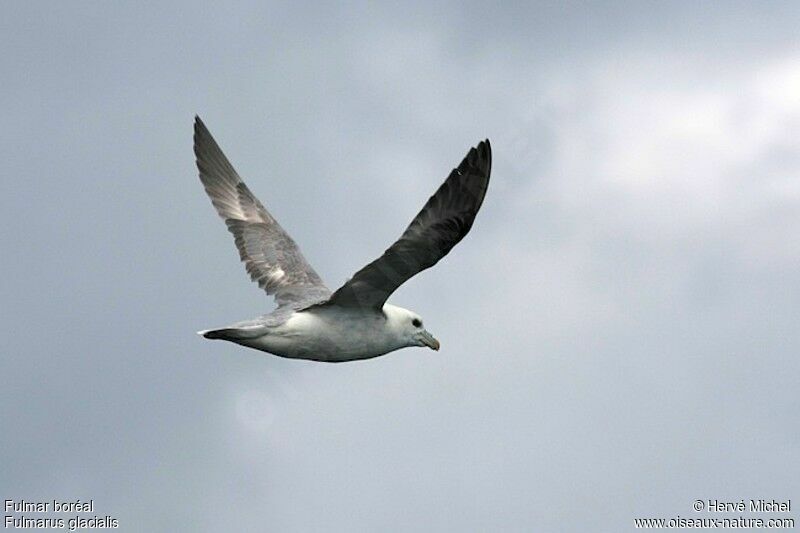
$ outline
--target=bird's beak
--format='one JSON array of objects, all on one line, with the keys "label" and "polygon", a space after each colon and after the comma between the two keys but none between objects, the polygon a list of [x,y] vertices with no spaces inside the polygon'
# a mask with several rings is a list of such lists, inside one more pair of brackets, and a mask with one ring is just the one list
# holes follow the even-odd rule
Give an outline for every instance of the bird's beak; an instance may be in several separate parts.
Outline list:
[{"label": "bird's beak", "polygon": [[430,334],[427,330],[423,330],[420,335],[422,342],[429,347],[434,350],[438,351],[440,347],[439,341]]}]

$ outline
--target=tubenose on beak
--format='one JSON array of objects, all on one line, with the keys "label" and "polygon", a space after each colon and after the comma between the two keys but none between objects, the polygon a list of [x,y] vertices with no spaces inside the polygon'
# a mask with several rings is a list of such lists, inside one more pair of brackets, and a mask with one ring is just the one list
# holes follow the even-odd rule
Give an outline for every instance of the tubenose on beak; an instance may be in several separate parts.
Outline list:
[{"label": "tubenose on beak", "polygon": [[420,338],[425,345],[436,351],[440,350],[440,342],[432,335],[426,330],[423,330],[420,335]]}]

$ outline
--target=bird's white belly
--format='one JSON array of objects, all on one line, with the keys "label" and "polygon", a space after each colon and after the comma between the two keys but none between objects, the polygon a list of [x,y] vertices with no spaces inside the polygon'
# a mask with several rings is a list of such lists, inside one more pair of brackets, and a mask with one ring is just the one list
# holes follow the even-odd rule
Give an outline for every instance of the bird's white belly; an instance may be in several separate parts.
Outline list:
[{"label": "bird's white belly", "polygon": [[328,313],[319,314],[305,311],[296,313],[284,323],[263,336],[247,340],[240,343],[250,347],[284,357],[333,362],[348,361],[379,356],[402,347],[385,334],[382,320],[335,315]]}]

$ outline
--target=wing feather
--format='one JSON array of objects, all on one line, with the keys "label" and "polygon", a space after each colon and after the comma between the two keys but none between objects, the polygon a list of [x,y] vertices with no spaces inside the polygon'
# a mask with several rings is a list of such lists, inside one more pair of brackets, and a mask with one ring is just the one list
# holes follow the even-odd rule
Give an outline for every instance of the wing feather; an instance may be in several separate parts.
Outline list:
[{"label": "wing feather", "polygon": [[455,168],[410,224],[401,237],[378,258],[360,270],[331,296],[326,305],[380,309],[388,298],[400,285],[419,272],[433,266],[442,258],[469,232],[486,193],[491,171],[491,148],[488,138],[470,150],[459,166]]},{"label": "wing feather", "polygon": [[232,234],[241,258],[251,279],[269,294],[274,296],[279,306],[302,307],[323,301],[330,296],[330,292],[318,275],[305,259],[294,241],[269,213],[247,187],[225,156],[200,118],[196,116],[194,128],[194,150],[200,178],[212,203]]}]

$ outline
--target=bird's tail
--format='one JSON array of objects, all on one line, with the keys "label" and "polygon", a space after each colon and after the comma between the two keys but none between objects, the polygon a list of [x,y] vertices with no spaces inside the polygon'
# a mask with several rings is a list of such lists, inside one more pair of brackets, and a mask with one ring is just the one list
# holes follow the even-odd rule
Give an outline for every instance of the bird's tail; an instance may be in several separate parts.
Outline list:
[{"label": "bird's tail", "polygon": [[265,329],[261,327],[237,328],[228,327],[224,328],[204,330],[196,332],[200,335],[207,339],[218,339],[235,341],[255,338],[265,334]]}]

